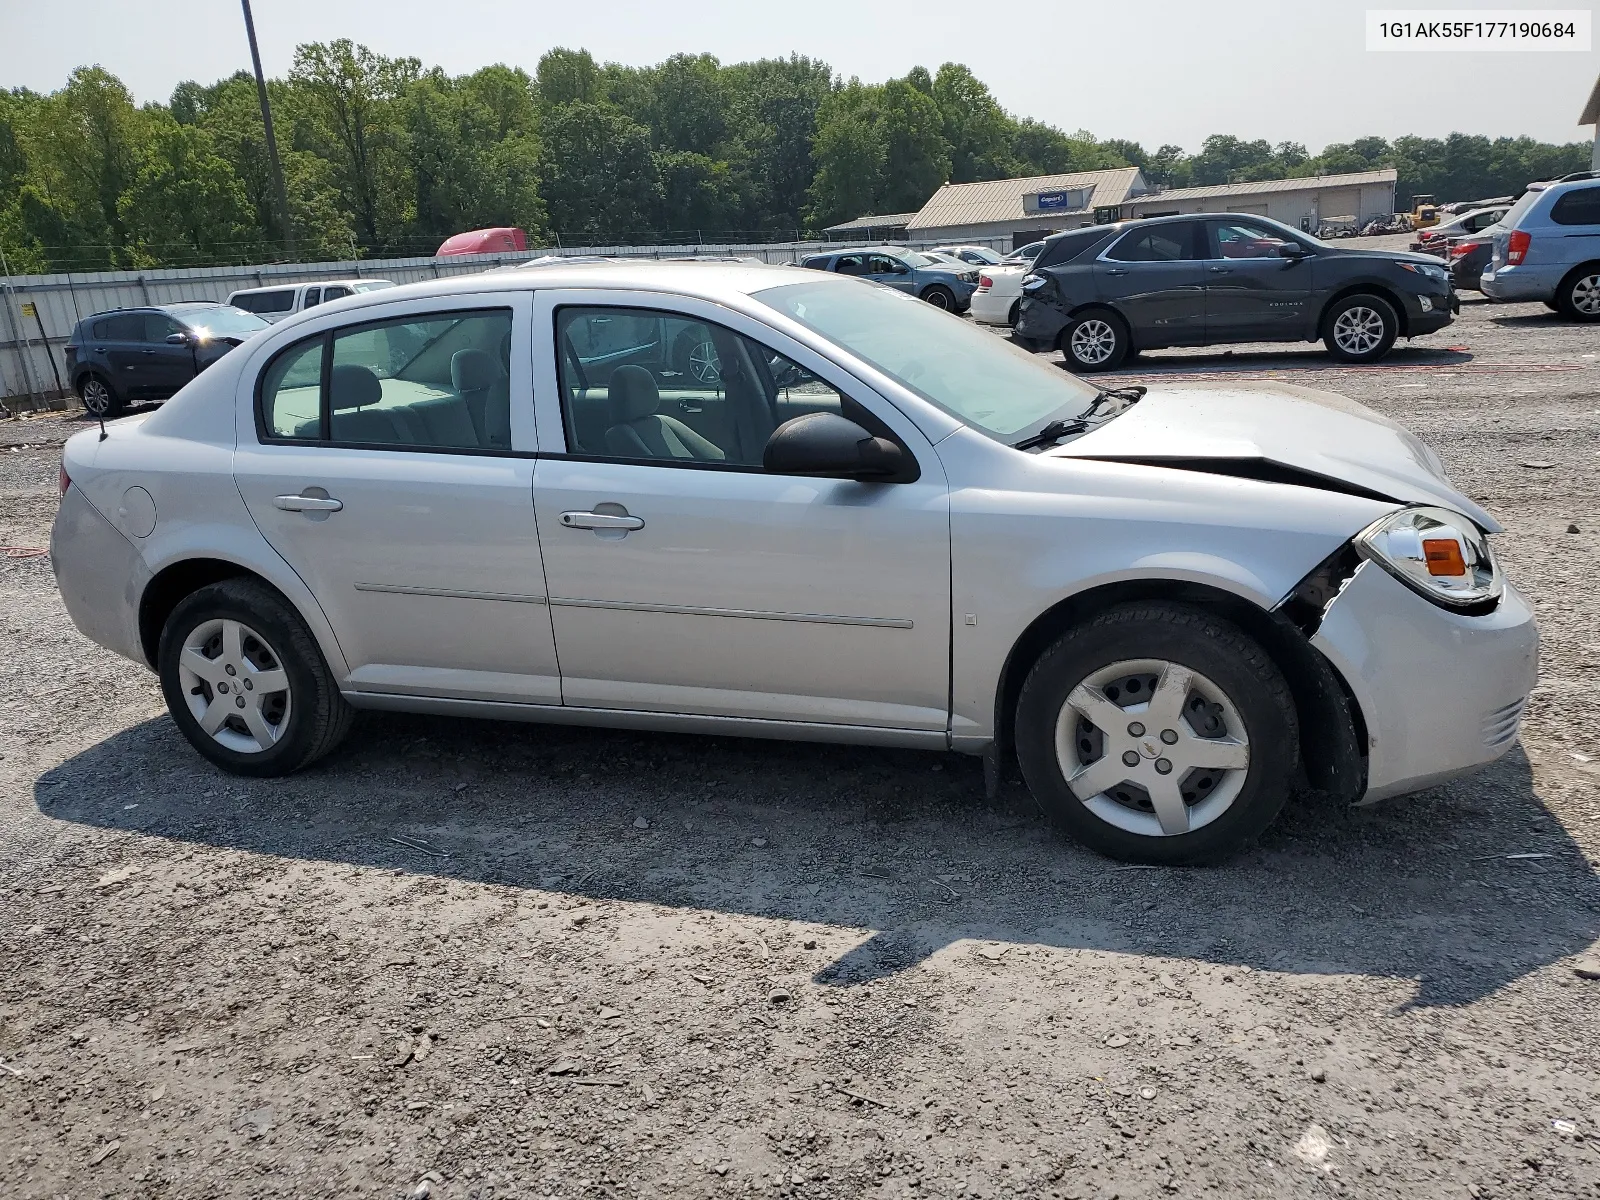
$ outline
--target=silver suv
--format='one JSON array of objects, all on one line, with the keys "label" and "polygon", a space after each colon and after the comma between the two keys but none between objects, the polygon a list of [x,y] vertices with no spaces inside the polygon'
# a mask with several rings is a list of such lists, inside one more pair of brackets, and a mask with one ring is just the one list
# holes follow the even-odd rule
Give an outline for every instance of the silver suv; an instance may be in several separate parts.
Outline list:
[{"label": "silver suv", "polygon": [[1533,184],[1496,226],[1491,259],[1481,277],[1482,291],[1495,301],[1538,301],[1574,320],[1600,321],[1600,178],[1587,171],[1550,184]]}]

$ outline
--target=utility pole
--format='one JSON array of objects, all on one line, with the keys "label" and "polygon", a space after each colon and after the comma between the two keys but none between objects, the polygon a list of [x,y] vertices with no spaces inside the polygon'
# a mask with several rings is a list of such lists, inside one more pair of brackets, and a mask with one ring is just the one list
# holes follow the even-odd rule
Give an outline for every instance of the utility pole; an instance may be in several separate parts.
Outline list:
[{"label": "utility pole", "polygon": [[295,259],[295,246],[282,170],[276,143],[267,87],[261,63],[249,0],[241,0],[246,30],[257,84],[258,96],[264,123],[266,144],[286,255],[291,262]]}]

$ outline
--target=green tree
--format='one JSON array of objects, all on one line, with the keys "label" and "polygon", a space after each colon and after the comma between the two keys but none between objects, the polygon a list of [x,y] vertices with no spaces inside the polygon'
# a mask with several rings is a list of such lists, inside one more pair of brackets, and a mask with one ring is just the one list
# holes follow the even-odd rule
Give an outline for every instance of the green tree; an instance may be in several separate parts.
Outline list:
[{"label": "green tree", "polygon": [[168,112],[149,113],[150,133],[142,145],[137,172],[119,201],[119,214],[130,235],[130,263],[141,267],[259,259],[265,248],[242,184],[226,159],[219,155],[209,134],[197,126],[178,123]]},{"label": "green tree", "polygon": [[943,123],[943,136],[949,148],[951,182],[966,182],[1004,178],[1012,174],[1016,166],[1011,146],[1016,126],[993,98],[986,85],[974,77],[967,67],[954,63],[944,63],[931,83],[931,93]]},{"label": "green tree", "polygon": [[564,48],[555,48],[540,57],[537,69],[537,86],[541,103],[548,108],[574,103],[594,104],[602,100],[600,71],[591,55],[585,50],[574,51]]},{"label": "green tree", "polygon": [[559,105],[546,114],[539,163],[541,187],[555,232],[565,241],[606,241],[640,237],[650,230],[660,202],[660,188],[648,130],[621,113],[604,106],[580,101]]}]

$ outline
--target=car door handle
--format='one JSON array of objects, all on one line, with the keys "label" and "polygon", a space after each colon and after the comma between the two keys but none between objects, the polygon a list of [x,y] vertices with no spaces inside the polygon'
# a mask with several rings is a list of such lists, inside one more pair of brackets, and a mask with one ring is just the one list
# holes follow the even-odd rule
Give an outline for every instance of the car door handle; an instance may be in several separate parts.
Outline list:
[{"label": "car door handle", "polygon": [[146,349],[140,352],[145,355],[154,355],[156,352],[152,349]]},{"label": "car door handle", "polygon": [[1217,266],[1213,266],[1209,268],[1210,273],[1221,274],[1231,273],[1231,269]]},{"label": "car door handle", "polygon": [[1109,276],[1123,276],[1128,273],[1126,269],[1108,269],[1105,273]]},{"label": "car door handle", "polygon": [[633,531],[643,528],[645,522],[637,516],[595,512],[565,511],[560,514],[560,522],[564,527],[576,529]]},{"label": "car door handle", "polygon": [[281,495],[274,498],[273,505],[280,510],[295,512],[339,512],[344,506],[340,500],[329,497],[321,497],[301,495]]}]

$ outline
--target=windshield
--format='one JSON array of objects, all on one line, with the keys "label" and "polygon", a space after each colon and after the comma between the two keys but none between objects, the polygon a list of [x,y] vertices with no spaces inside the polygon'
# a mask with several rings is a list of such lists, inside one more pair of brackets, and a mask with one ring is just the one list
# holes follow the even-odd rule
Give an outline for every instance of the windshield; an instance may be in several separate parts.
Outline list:
[{"label": "windshield", "polygon": [[182,314],[182,321],[192,329],[212,336],[225,337],[247,337],[258,331],[269,327],[269,323],[258,316],[239,308],[227,306],[187,311]]},{"label": "windshield", "polygon": [[910,251],[903,251],[893,256],[915,268],[926,267],[936,265],[943,265],[940,261],[918,252]]},{"label": "windshield", "polygon": [[997,336],[938,310],[914,297],[880,285],[830,282],[788,284],[754,293],[754,298],[842,347],[965,424],[1008,444],[1056,419],[1069,419],[1082,415],[1096,395],[1096,389]]}]

